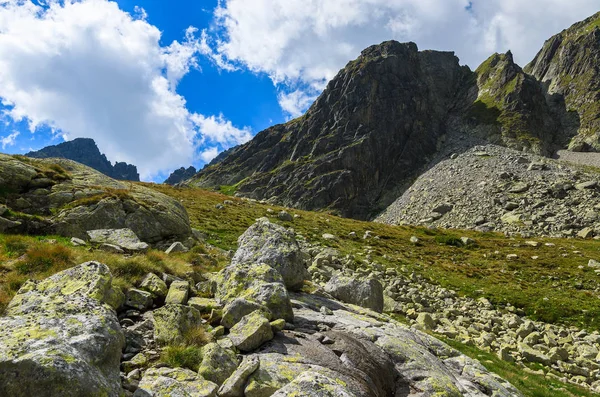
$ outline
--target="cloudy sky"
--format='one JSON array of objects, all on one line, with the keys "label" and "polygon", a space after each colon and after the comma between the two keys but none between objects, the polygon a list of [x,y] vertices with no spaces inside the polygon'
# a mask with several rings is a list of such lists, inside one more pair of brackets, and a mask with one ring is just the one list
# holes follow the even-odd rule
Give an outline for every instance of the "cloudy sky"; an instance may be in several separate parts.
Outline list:
[{"label": "cloudy sky", "polygon": [[512,50],[519,65],[527,64],[548,37],[600,10],[598,0],[361,0],[65,0],[0,0],[0,152],[23,153],[79,137],[92,137],[111,161],[125,161],[137,165],[143,179],[161,181],[175,168],[192,164],[199,168],[223,150],[246,141],[262,129],[300,115],[307,109],[331,77],[366,46],[391,39],[416,42],[420,49],[454,50],[462,63],[474,68],[492,53]]}]

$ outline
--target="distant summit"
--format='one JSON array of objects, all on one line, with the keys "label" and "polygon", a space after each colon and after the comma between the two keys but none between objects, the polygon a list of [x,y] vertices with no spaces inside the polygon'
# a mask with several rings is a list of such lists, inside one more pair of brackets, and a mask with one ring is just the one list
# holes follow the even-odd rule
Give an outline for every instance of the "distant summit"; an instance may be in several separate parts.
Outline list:
[{"label": "distant summit", "polygon": [[59,144],[46,147],[40,150],[27,153],[25,156],[35,158],[48,158],[53,157],[69,159],[88,166],[106,175],[115,179],[122,180],[139,181],[139,174],[136,166],[122,162],[117,162],[113,165],[99,150],[94,140],[89,138],[79,138]]},{"label": "distant summit", "polygon": [[182,167],[172,172],[168,178],[164,182],[164,184],[175,185],[188,179],[192,178],[197,172],[196,167],[191,166],[187,168]]}]

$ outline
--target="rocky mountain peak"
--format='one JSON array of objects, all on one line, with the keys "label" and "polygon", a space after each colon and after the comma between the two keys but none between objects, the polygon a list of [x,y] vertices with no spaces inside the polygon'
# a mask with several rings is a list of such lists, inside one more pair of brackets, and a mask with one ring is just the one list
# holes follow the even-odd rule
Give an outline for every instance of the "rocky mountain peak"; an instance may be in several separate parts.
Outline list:
[{"label": "rocky mountain peak", "polygon": [[90,138],[76,138],[76,139],[55,145],[48,146],[38,151],[33,151],[26,154],[27,157],[38,158],[64,158],[76,161],[80,163],[88,166],[114,179],[123,180],[140,181],[136,166],[122,162],[116,162],[114,166],[98,148],[94,140]]}]

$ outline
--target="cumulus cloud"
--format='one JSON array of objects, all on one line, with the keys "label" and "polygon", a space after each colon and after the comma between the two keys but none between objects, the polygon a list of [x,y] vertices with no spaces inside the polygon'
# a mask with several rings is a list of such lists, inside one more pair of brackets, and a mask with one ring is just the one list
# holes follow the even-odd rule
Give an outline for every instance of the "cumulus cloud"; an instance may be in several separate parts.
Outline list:
[{"label": "cumulus cloud", "polygon": [[210,147],[210,148],[203,150],[200,155],[201,160],[205,162],[205,163],[209,163],[212,160],[218,155],[219,151],[217,147]]},{"label": "cumulus cloud", "polygon": [[16,131],[4,137],[0,137],[0,143],[2,147],[3,151],[6,147],[14,145],[16,141],[16,138],[19,136],[20,132]]},{"label": "cumulus cloud", "polygon": [[518,0],[349,0],[329,1],[307,0],[223,0],[215,11],[215,23],[218,28],[209,40],[204,41],[220,59],[236,67],[243,67],[257,73],[266,73],[278,87],[292,94],[280,95],[280,104],[283,110],[294,116],[309,106],[298,99],[314,97],[335,74],[350,60],[356,58],[365,47],[391,39],[416,42],[420,49],[430,49],[455,51],[461,62],[474,68],[492,53],[512,50],[518,63],[524,64],[530,60],[548,37],[597,11],[597,0],[533,0],[525,2]]},{"label": "cumulus cloud", "polygon": [[316,96],[308,94],[308,93],[300,89],[295,89],[297,90],[287,93],[283,92],[278,94],[278,102],[283,111],[289,116],[293,118],[300,116],[304,111],[316,98]]},{"label": "cumulus cloud", "polygon": [[194,28],[188,28],[182,41],[176,41],[165,47],[160,45],[161,32],[145,20],[146,14],[142,8],[136,8],[133,16],[119,9],[117,3],[104,0],[53,0],[37,3],[27,0],[0,0],[0,97],[8,115],[15,121],[27,120],[33,133],[41,126],[49,127],[66,138],[92,137],[111,160],[126,161],[137,165],[144,180],[183,165],[189,165],[196,158],[199,144],[215,141],[226,147],[248,139],[248,129],[238,130],[221,116],[205,116],[192,113],[187,109],[185,99],[176,92],[177,85],[183,76],[198,65],[196,57],[202,50],[202,42]]}]

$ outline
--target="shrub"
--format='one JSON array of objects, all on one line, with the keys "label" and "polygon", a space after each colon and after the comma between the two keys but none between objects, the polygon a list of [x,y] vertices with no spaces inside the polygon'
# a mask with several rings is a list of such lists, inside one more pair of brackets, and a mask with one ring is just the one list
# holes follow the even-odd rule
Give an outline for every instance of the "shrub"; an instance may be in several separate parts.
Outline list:
[{"label": "shrub", "polygon": [[450,235],[441,235],[435,237],[435,241],[440,244],[443,244],[451,246],[460,247],[463,245],[461,240],[458,237]]},{"label": "shrub", "polygon": [[199,366],[202,361],[202,352],[201,347],[195,346],[173,345],[171,346],[167,346],[163,351],[161,355],[161,361],[171,367],[180,367],[187,368],[194,371],[198,371]]}]

